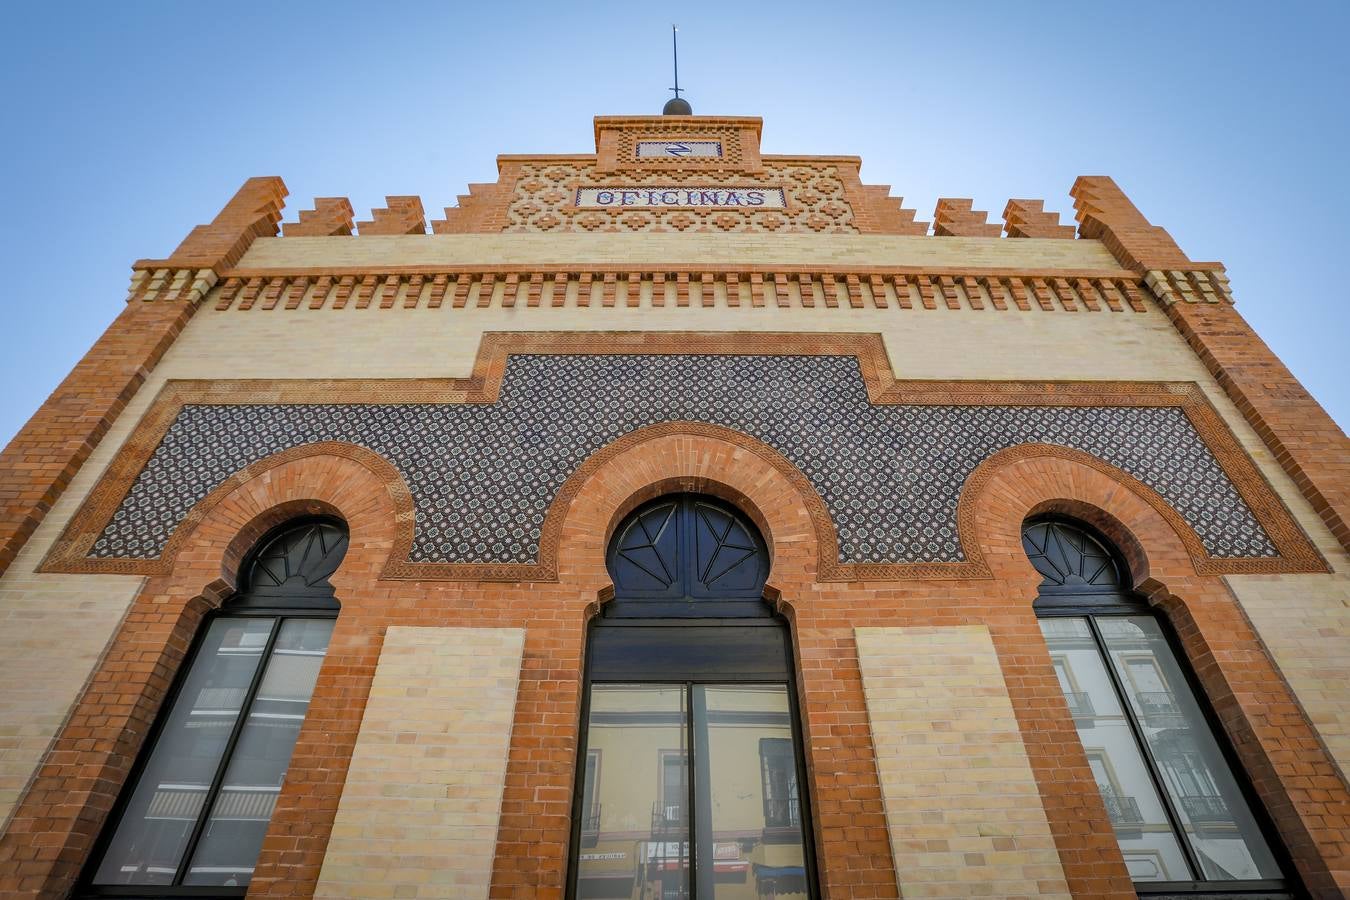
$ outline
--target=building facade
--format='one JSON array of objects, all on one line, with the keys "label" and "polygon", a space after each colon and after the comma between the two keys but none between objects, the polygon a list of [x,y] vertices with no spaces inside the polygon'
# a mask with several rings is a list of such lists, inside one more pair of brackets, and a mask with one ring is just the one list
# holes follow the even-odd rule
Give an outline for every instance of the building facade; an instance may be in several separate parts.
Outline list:
[{"label": "building facade", "polygon": [[499,157],[499,181],[475,186],[430,226],[418,197],[394,197],[359,223],[347,199],[323,198],[289,218],[280,178],[254,178],[167,258],[137,261],[125,309],[0,457],[0,894],[19,897],[532,897],[575,898],[1343,896],[1350,887],[1350,584],[1350,455],[1344,435],[1237,313],[1222,264],[1193,261],[1105,176],[1074,182],[1075,228],[1033,200],[1009,200],[1000,225],[962,199],[941,199],[930,223],[860,175],[857,157],[763,155],[755,117],[597,117],[594,154]]}]

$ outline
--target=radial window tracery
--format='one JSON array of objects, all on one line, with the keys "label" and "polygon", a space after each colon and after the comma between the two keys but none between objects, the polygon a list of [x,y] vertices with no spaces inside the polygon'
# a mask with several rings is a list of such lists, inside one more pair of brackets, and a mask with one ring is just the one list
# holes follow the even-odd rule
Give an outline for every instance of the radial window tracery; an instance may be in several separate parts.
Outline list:
[{"label": "radial window tracery", "polygon": [[608,566],[615,585],[616,597],[623,599],[720,599],[761,597],[768,570],[767,548],[756,529],[734,509],[711,498],[695,495],[662,498],[636,510],[619,528],[610,550]]}]

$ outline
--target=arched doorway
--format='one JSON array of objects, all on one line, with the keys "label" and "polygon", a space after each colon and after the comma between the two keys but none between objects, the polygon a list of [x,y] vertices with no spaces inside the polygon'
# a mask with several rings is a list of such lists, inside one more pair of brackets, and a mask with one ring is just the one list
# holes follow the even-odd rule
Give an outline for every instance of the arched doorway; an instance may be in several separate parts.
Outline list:
[{"label": "arched doorway", "polygon": [[615,532],[606,559],[616,593],[590,628],[569,888],[571,898],[669,899],[816,897],[803,759],[788,629],[762,600],[770,562],[765,542],[753,524],[730,505],[706,495],[682,494],[661,497],[633,511]]}]

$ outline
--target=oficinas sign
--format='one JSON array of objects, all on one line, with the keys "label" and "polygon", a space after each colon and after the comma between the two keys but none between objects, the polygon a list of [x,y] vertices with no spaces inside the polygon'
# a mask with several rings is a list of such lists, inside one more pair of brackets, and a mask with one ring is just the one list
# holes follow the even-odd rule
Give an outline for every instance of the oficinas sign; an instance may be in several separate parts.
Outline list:
[{"label": "oficinas sign", "polygon": [[706,207],[752,209],[782,209],[786,207],[785,193],[782,188],[754,187],[711,187],[627,187],[581,188],[576,190],[575,206],[589,208],[619,208]]}]

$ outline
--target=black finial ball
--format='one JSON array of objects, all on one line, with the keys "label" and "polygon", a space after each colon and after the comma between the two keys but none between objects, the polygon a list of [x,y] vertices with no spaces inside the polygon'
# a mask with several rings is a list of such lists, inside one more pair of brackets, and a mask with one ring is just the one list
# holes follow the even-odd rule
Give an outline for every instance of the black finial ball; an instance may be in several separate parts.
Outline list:
[{"label": "black finial ball", "polygon": [[687,116],[692,114],[692,107],[688,101],[683,98],[676,97],[669,100],[664,106],[662,114],[670,116],[681,115]]}]

